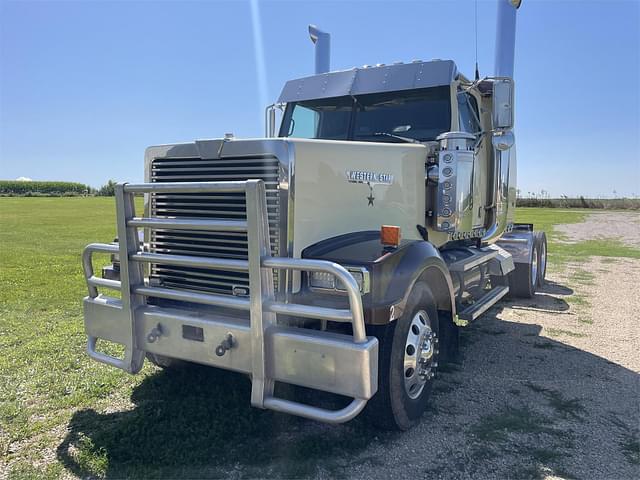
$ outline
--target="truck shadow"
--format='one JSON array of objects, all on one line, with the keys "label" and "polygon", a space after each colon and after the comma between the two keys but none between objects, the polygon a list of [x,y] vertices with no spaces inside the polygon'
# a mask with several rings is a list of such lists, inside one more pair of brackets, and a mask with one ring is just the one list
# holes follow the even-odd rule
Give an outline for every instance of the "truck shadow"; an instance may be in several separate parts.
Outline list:
[{"label": "truck shadow", "polygon": [[570,307],[566,300],[562,297],[569,297],[574,294],[573,289],[555,282],[547,281],[543,287],[538,290],[533,298],[527,299],[507,297],[503,304],[517,310],[529,310],[552,313],[557,313],[568,312]]},{"label": "truck shadow", "polygon": [[[149,375],[135,388],[131,397],[134,409],[102,414],[90,408],[76,412],[69,423],[67,436],[57,449],[57,457],[71,472],[80,477],[100,475],[110,478],[137,477],[227,477],[240,468],[251,477],[268,475],[271,470],[277,476],[298,477],[308,475],[321,458],[364,449],[376,433],[360,418],[345,426],[333,427],[278,413],[252,408],[249,403],[251,388],[250,380],[243,375],[196,365],[189,365],[180,369],[157,371]],[[303,400],[308,392],[289,389],[280,387],[279,395]],[[328,398],[321,400],[322,406],[339,405],[342,399]]]},{"label": "truck shadow", "polygon": [[[618,414],[589,401],[601,394],[603,386],[617,381],[617,388],[626,391],[617,401],[624,402],[629,389],[640,380],[637,374],[606,359],[540,335],[540,325],[501,320],[498,315],[504,307],[530,306],[550,312],[563,312],[569,307],[558,304],[551,308],[549,291],[567,293],[567,287],[552,284],[533,299],[525,302],[512,300],[491,310],[464,333],[463,351],[459,363],[443,367],[434,392],[433,406],[415,430],[404,434],[377,431],[362,415],[346,425],[330,426],[250,407],[250,382],[245,376],[195,365],[175,370],[156,371],[147,375],[132,393],[132,409],[102,413],[90,408],[76,412],[68,424],[68,433],[57,449],[58,458],[70,472],[79,477],[135,478],[280,477],[347,476],[358,466],[375,469],[381,465],[380,449],[392,457],[395,449],[402,451],[403,435],[424,435],[423,445],[442,460],[432,462],[420,472],[454,477],[458,474],[481,471],[481,464],[474,464],[468,455],[478,442],[477,431],[468,425],[468,413],[482,396],[495,397],[496,382],[508,384],[510,389],[498,390],[502,396],[491,406],[510,405],[520,402],[525,406],[542,404],[546,391],[580,401],[575,417],[563,417],[566,428],[589,432],[593,422],[605,422]],[[600,440],[617,446],[623,427],[600,430]],[[509,449],[524,464],[533,461],[528,446],[519,453],[512,440]],[[466,455],[466,461],[452,464],[445,459],[449,449]],[[553,470],[554,456],[538,472]],[[458,432],[454,444],[450,445],[452,424]],[[576,424],[567,427],[567,418]],[[514,473],[505,469],[504,476]],[[580,387],[572,390],[578,380]],[[526,476],[536,476],[530,470]]]}]

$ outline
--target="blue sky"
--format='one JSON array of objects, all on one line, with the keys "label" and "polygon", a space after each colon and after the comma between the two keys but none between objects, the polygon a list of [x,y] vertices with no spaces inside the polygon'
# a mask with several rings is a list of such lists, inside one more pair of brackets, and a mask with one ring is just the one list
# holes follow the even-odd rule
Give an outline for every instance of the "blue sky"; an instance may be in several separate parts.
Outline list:
[{"label": "blue sky", "polygon": [[[313,48],[305,29],[311,22],[332,33],[332,69],[341,69],[359,65],[434,58],[453,59],[468,77],[474,74],[474,0],[426,1],[260,1],[257,15],[252,16],[250,1],[167,2],[21,1],[0,0],[0,178],[27,177],[44,180],[72,180],[98,186],[108,179],[140,181],[143,175],[142,155],[147,145],[220,137],[227,131],[243,137],[262,136],[264,100],[275,101],[285,80],[313,73]],[[567,1],[525,0],[519,12],[516,52],[518,183],[522,192],[546,190],[552,194],[603,196],[640,195],[640,0]],[[495,1],[478,0],[479,69],[483,75],[492,73],[495,30]],[[263,51],[264,74],[256,66],[256,51]],[[253,24],[260,26],[262,42],[255,40]]]}]

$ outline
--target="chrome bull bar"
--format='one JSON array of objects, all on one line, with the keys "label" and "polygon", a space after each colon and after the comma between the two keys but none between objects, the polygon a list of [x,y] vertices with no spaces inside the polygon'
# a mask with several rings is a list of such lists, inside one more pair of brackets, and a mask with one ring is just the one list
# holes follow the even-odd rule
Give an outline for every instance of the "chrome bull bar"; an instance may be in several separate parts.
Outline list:
[{"label": "chrome bull bar", "polygon": [[[366,336],[361,297],[357,282],[349,272],[340,265],[328,261],[271,257],[269,241],[265,189],[261,179],[239,182],[217,182],[117,184],[116,200],[118,244],[89,244],[83,252],[83,266],[89,294],[84,300],[85,329],[88,337],[87,352],[91,358],[135,374],[142,368],[146,352],[163,355],[250,374],[252,380],[251,405],[331,423],[345,422],[355,417],[377,390],[377,339]],[[137,217],[135,213],[134,194],[155,192],[194,193],[244,192],[246,196],[246,221],[185,218],[180,219]],[[141,252],[138,237],[138,228],[246,232],[248,239],[248,260],[243,260]],[[145,281],[144,264],[159,263],[176,266],[249,272],[249,298],[152,286]],[[274,294],[273,269],[328,272],[337,277],[347,291],[350,309],[337,309],[277,301]],[[335,411],[274,397],[274,385],[277,381],[350,396],[354,400],[345,408]],[[351,323],[353,335],[345,335],[278,324],[278,314],[291,316]],[[94,253],[118,253],[120,260],[120,282],[94,276],[92,257]],[[220,308],[198,311],[148,304],[149,297],[180,301]],[[96,350],[98,339],[123,345],[124,353],[121,359]],[[120,299],[99,294],[98,288],[121,290]],[[222,356],[216,350],[226,339]],[[248,312],[243,315],[229,314],[230,311]],[[185,329],[198,335],[185,335]]]}]

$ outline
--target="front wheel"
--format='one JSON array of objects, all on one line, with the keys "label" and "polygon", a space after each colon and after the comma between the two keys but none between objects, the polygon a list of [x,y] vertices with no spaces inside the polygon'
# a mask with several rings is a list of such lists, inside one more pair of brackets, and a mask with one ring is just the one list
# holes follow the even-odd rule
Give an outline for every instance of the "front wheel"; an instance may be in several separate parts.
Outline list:
[{"label": "front wheel", "polygon": [[146,352],[146,359],[156,366],[166,370],[174,370],[183,368],[190,363],[188,362],[177,359],[164,356],[163,355]]},{"label": "front wheel", "polygon": [[406,430],[412,427],[419,419],[426,409],[432,387],[439,354],[438,345],[438,318],[434,300],[430,290],[425,283],[418,282],[411,291],[404,313],[396,322],[385,327],[379,338],[380,342],[379,363],[379,390],[369,403],[369,411],[374,422],[379,426],[387,429]]}]

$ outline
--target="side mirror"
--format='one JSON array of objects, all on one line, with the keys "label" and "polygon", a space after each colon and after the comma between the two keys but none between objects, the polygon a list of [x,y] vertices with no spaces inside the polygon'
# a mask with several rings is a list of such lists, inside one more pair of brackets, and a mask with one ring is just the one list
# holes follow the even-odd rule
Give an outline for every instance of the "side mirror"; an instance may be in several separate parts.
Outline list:
[{"label": "side mirror", "polygon": [[509,129],[513,128],[514,122],[514,110],[513,112],[514,94],[513,81],[510,79],[496,79],[493,83],[493,129]]},{"label": "side mirror", "polygon": [[282,116],[285,104],[276,103],[268,106],[265,111],[265,138],[273,138],[277,136],[277,111],[279,111],[281,116]]},{"label": "side mirror", "polygon": [[509,131],[503,131],[501,132],[494,132],[492,136],[492,144],[496,149],[500,151],[504,151],[509,149],[513,146],[515,142],[515,138],[513,132]]}]

